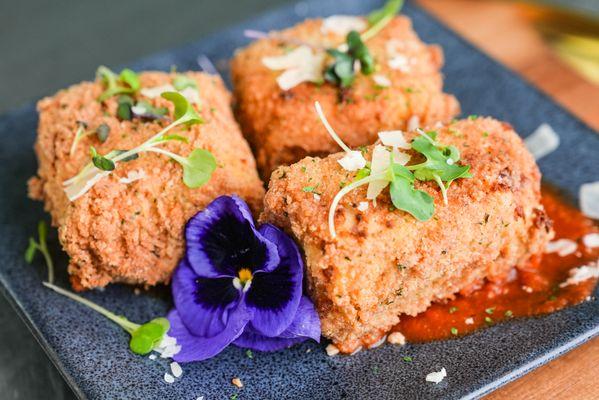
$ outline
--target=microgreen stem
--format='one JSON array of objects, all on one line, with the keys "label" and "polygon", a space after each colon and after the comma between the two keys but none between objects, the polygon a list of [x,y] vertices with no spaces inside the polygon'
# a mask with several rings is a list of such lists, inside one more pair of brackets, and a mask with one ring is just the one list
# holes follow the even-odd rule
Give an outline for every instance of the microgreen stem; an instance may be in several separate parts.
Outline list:
[{"label": "microgreen stem", "polygon": [[71,146],[69,152],[69,156],[72,156],[75,152],[78,143],[81,138],[88,135],[89,134],[85,132],[85,127],[84,125],[80,123],[77,130]]},{"label": "microgreen stem", "polygon": [[100,306],[90,301],[67,290],[66,290],[47,282],[43,282],[43,285],[62,295],[80,303],[88,307],[104,316],[117,324],[121,327],[126,331],[131,334],[141,326],[132,322],[128,320],[124,317],[119,316]]},{"label": "microgreen stem", "polygon": [[187,159],[178,155],[163,149],[154,147],[155,146],[149,146],[144,150],[149,152],[153,152],[165,155],[173,159],[179,163],[183,165],[187,165],[188,164]]},{"label": "microgreen stem", "polygon": [[417,128],[416,131],[417,133],[426,138],[429,142],[435,146],[438,146],[438,143],[428,135],[425,131],[420,128]]},{"label": "microgreen stem", "polygon": [[394,17],[394,15],[388,15],[382,19],[377,23],[369,28],[360,35],[362,41],[366,41],[372,38],[382,30]]},{"label": "microgreen stem", "polygon": [[353,190],[361,186],[377,180],[383,180],[388,179],[388,172],[386,171],[379,174],[371,175],[359,180],[352,183],[342,189],[337,193],[332,202],[329,211],[328,220],[329,230],[332,237],[335,238],[336,234],[334,220],[335,212],[338,205],[342,198],[347,194]]},{"label": "microgreen stem", "polygon": [[433,175],[434,179],[440,188],[443,198],[444,204],[448,206],[447,189],[443,182],[439,176],[440,175],[434,174]]},{"label": "microgreen stem", "polygon": [[330,135],[341,148],[348,153],[352,150],[344,143],[331,126],[325,116],[320,104],[317,100],[314,105],[320,119],[323,124]]}]

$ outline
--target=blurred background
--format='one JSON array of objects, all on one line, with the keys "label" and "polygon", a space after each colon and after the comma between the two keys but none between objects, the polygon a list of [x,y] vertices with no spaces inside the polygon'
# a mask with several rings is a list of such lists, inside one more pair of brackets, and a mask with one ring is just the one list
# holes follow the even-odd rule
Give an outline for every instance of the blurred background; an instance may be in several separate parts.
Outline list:
[{"label": "blurred background", "polygon": [[[206,34],[274,7],[299,2],[286,0],[141,0],[114,1],[68,0],[24,0],[14,1],[0,0],[0,113],[53,93],[70,84],[93,78],[98,64],[125,65],[147,54],[196,40]],[[551,95],[564,106],[599,130],[599,0],[548,0],[540,1],[476,0],[415,0],[420,4],[476,45]],[[0,299],[0,399],[75,399],[73,395],[34,339],[4,298]]]}]

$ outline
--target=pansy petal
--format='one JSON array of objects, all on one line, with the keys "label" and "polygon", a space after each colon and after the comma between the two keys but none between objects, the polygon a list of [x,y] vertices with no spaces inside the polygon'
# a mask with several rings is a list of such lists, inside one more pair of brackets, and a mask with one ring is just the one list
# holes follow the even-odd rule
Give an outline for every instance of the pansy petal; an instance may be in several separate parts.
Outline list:
[{"label": "pansy petal", "polygon": [[282,338],[293,338],[302,337],[311,338],[320,343],[321,329],[320,319],[312,302],[308,297],[304,295],[301,298],[299,306],[295,316],[291,324],[278,336]]},{"label": "pansy petal", "polygon": [[242,335],[233,342],[234,345],[245,348],[248,348],[260,351],[274,351],[285,348],[304,341],[310,338],[319,342],[321,333],[320,322],[319,318],[312,303],[306,296],[303,295],[295,317],[293,321],[288,328],[277,337],[268,337],[260,334],[248,326]]},{"label": "pansy petal", "polygon": [[219,334],[210,338],[195,336],[192,332],[188,330],[186,325],[183,321],[179,312],[175,309],[171,310],[167,317],[170,323],[169,336],[176,338],[177,344],[181,346],[181,350],[172,357],[176,362],[188,362],[205,360],[216,355],[241,335],[247,323],[251,316],[247,311],[243,305],[241,305],[236,318],[231,318],[228,323],[225,329]]},{"label": "pansy petal", "polygon": [[278,337],[267,337],[247,328],[233,343],[235,345],[242,348],[247,348],[258,351],[275,351],[290,347],[309,339],[305,337],[288,338]]},{"label": "pansy petal", "polygon": [[186,227],[187,258],[191,266],[198,275],[206,278],[227,277],[235,277],[240,268],[247,268],[253,271],[258,269],[271,270],[278,264],[279,260],[275,245],[264,238],[255,228],[250,210],[245,202],[236,196],[221,196],[213,201],[203,210],[190,219]]},{"label": "pansy petal", "polygon": [[277,245],[278,253],[281,260],[277,268],[270,272],[259,272],[254,274],[250,288],[246,294],[246,304],[255,312],[251,325],[260,334],[271,337],[278,336],[291,324],[298,308],[302,293],[303,262],[297,246],[289,236],[275,226],[268,224],[263,224],[259,230],[266,238]]},{"label": "pansy petal", "polygon": [[217,335],[225,329],[230,318],[234,317],[241,299],[240,293],[233,285],[232,278],[219,278],[209,279],[199,277],[184,258],[174,273],[172,283],[172,291],[175,307],[181,312],[181,317],[190,331],[195,335],[209,337]]}]

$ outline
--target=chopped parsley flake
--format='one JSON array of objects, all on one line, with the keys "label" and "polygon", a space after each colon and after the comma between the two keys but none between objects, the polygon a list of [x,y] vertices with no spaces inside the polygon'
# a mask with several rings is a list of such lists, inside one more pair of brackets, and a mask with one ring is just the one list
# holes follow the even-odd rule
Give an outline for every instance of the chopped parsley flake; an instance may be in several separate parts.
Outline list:
[{"label": "chopped parsley flake", "polygon": [[452,328],[450,330],[452,335],[457,336],[458,334],[458,329],[454,327],[450,327]]},{"label": "chopped parsley flake", "polygon": [[513,312],[510,310],[506,310],[504,314],[505,317],[510,318],[513,316]]},{"label": "chopped parsley flake", "polygon": [[247,349],[245,353],[247,357],[247,358],[252,359],[254,358],[254,356],[252,351],[253,350]]},{"label": "chopped parsley flake", "polygon": [[458,312],[458,308],[454,306],[453,306],[449,308],[449,313],[452,314],[456,312],[457,310]]},{"label": "chopped parsley flake", "polygon": [[411,362],[413,361],[412,357],[408,356],[404,356],[403,359],[404,362]]},{"label": "chopped parsley flake", "polygon": [[493,322],[492,318],[491,318],[487,316],[484,319],[487,324],[492,324]]},{"label": "chopped parsley flake", "polygon": [[486,313],[490,315],[492,315],[494,313],[495,307],[489,307],[491,308],[486,308],[485,310],[485,314]]}]

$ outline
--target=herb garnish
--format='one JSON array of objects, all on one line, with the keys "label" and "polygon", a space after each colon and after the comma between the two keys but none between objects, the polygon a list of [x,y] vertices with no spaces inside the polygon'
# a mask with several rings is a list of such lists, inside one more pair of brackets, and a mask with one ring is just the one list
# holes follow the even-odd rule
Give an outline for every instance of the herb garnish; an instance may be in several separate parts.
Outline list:
[{"label": "herb garnish", "polygon": [[334,58],[334,62],[326,70],[324,76],[325,80],[342,88],[346,88],[352,85],[355,79],[355,65],[359,63],[362,74],[368,75],[374,71],[374,61],[368,49],[365,45],[357,31],[350,31],[346,38],[346,46],[347,50],[343,51],[339,49],[328,49],[326,52]]},{"label": "herb garnish", "polygon": [[404,356],[403,359],[404,362],[411,362],[413,361],[412,357],[408,356]]},{"label": "herb garnish", "polygon": [[115,165],[113,161],[108,158],[97,153],[96,149],[91,145],[90,150],[93,165],[97,168],[103,171],[111,171],[115,169]]},{"label": "herb garnish", "polygon": [[247,358],[251,359],[255,358],[254,357],[253,353],[251,349],[247,349],[245,353],[247,357]]},{"label": "herb garnish", "polygon": [[404,3],[404,0],[389,0],[382,8],[372,11],[367,17],[369,25],[369,29],[362,33],[361,38],[365,41],[373,37],[384,28],[401,9]]},{"label": "herb garnish", "polygon": [[117,117],[121,120],[132,120],[132,109],[134,102],[133,98],[128,95],[120,95],[117,101],[118,104],[116,113]]},{"label": "herb garnish", "polygon": [[109,135],[110,131],[110,127],[107,124],[103,123],[97,127],[95,132],[98,139],[101,143],[104,143],[107,139]]},{"label": "herb garnish", "polygon": [[457,336],[458,334],[459,333],[457,328],[453,327],[451,327],[450,331],[452,335]]},{"label": "herb garnish", "polygon": [[143,100],[137,102],[131,109],[133,116],[147,120],[151,120],[160,119],[164,117],[168,113],[168,109],[165,107],[156,107],[152,106],[149,102]]},{"label": "herb garnish", "polygon": [[47,282],[42,282],[45,286],[64,296],[80,303],[88,307],[104,316],[118,325],[131,335],[131,339],[129,345],[132,352],[141,355],[147,354],[160,344],[164,336],[170,328],[170,322],[165,318],[155,318],[150,321],[140,325],[132,322],[122,316],[119,316],[100,306],[78,295]]},{"label": "herb garnish", "polygon": [[53,283],[54,279],[54,268],[53,261],[47,246],[47,239],[48,229],[46,224],[43,220],[38,223],[38,242],[30,236],[28,246],[25,252],[25,259],[27,263],[31,264],[36,253],[38,251],[42,254],[45,260],[48,272],[47,282]]},{"label": "herb garnish", "polygon": [[178,135],[165,135],[168,131],[178,126],[203,123],[203,119],[197,113],[184,96],[176,92],[165,92],[161,96],[173,103],[175,107],[174,116],[175,120],[166,127],[136,148],[124,151],[120,150],[113,151],[102,157],[98,165],[92,161],[85,166],[77,175],[63,183],[65,191],[69,200],[73,201],[83,195],[101,179],[111,173],[110,165],[104,159],[113,163],[116,168],[118,162],[130,160],[143,152],[153,152],[169,156],[183,166],[183,181],[189,188],[197,188],[208,181],[212,173],[216,168],[216,161],[209,151],[201,149],[194,149],[188,157],[183,157],[158,147],[162,144],[172,140],[182,141],[182,137]]},{"label": "herb garnish", "polygon": [[458,307],[453,306],[449,308],[449,313],[452,314],[456,312],[457,310],[458,312]]},{"label": "herb garnish", "polygon": [[[426,221],[432,217],[435,208],[433,198],[426,192],[414,188],[415,180],[424,181],[434,180],[439,185],[445,204],[447,204],[447,190],[452,181],[459,178],[467,178],[471,177],[469,165],[459,165],[460,155],[459,150],[454,146],[445,146],[436,141],[437,132],[433,131],[426,133],[421,130],[417,130],[420,135],[411,142],[410,148],[424,156],[427,160],[423,163],[412,165],[404,165],[394,159],[394,154],[403,154],[387,151],[384,146],[378,145],[382,150],[382,155],[388,153],[390,158],[388,166],[377,170],[373,173],[370,166],[359,169],[355,180],[350,184],[342,188],[335,196],[330,207],[328,218],[329,230],[332,237],[336,237],[334,222],[335,211],[339,203],[344,196],[358,187],[375,182],[380,185],[380,190],[389,185],[390,195],[393,206],[397,209],[407,212],[420,221]],[[343,142],[327,121],[319,102],[315,102],[315,109],[327,131],[346,153],[351,154],[352,150]],[[371,198],[375,202],[379,192]],[[378,146],[372,154],[377,152]]]},{"label": "herb garnish", "polygon": [[198,89],[196,81],[194,79],[182,74],[178,74],[173,80],[172,82],[173,86],[177,91],[181,91],[189,87],[197,90]]},{"label": "herb garnish", "polygon": [[87,123],[83,121],[77,121],[77,126],[78,126],[77,130],[75,134],[75,137],[70,148],[69,155],[71,156],[75,153],[76,147],[80,139],[88,134],[86,131],[87,127]]},{"label": "herb garnish", "polygon": [[132,94],[138,91],[141,86],[138,75],[133,71],[129,69],[123,69],[118,76],[108,68],[104,66],[100,66],[97,71],[97,76],[101,78],[106,87],[105,91],[97,98],[101,102],[118,94]]}]

